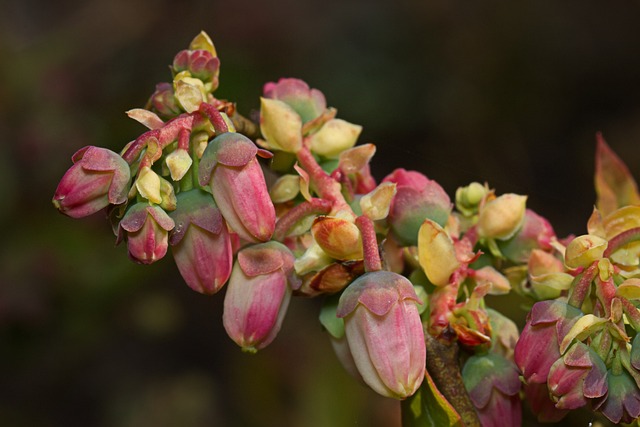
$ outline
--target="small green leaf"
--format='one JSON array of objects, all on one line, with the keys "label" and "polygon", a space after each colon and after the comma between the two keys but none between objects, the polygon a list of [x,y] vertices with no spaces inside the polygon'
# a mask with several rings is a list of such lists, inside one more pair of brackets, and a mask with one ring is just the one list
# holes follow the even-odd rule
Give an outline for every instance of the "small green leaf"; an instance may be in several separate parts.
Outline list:
[{"label": "small green leaf", "polygon": [[459,427],[463,426],[460,415],[456,411],[440,392],[427,371],[425,371],[425,381],[414,395],[401,402],[402,422],[402,427]]},{"label": "small green leaf", "polygon": [[344,336],[344,322],[342,318],[337,318],[336,313],[339,299],[339,295],[331,295],[324,300],[319,317],[320,322],[334,338],[339,339]]}]

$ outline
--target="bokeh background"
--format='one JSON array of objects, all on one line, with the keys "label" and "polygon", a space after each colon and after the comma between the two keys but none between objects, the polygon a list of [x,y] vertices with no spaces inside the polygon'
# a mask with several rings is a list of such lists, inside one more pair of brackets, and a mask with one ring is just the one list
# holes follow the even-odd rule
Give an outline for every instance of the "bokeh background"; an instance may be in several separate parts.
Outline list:
[{"label": "bokeh background", "polygon": [[297,77],[322,90],[343,119],[365,126],[360,141],[378,145],[372,168],[379,179],[397,167],[416,169],[439,181],[452,197],[457,187],[475,180],[486,181],[499,192],[529,194],[529,206],[551,220],[560,235],[583,232],[594,201],[593,162],[596,130],[600,132],[640,178],[640,2],[559,2],[363,0],[286,1],[210,0],[173,1],[130,0],[4,0],[0,5],[0,219],[2,226],[0,253],[0,426],[398,426],[398,403],[381,398],[350,379],[340,366],[317,320],[317,300],[294,300],[278,340],[256,356],[244,355],[225,335],[221,324],[222,296],[204,297],[186,288],[170,258],[149,267],[130,263],[124,247],[116,247],[109,227],[100,215],[77,221],[59,215],[49,203],[58,181],[71,164],[70,155],[87,144],[119,149],[145,129],[125,116],[124,111],[144,105],[156,82],[171,80],[167,64],[202,29],[212,35],[222,61],[219,97],[234,100],[245,115],[258,108],[262,84],[283,77]]}]

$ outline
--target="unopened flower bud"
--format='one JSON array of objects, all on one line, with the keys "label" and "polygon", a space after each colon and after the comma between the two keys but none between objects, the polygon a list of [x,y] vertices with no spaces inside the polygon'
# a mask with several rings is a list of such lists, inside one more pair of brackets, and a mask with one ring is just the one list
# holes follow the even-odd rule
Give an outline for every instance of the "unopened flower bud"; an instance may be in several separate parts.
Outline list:
[{"label": "unopened flower bud", "polygon": [[175,222],[158,206],[153,206],[146,203],[137,203],[129,209],[121,221],[119,226],[120,228],[119,241],[126,232],[127,245],[130,258],[139,263],[146,264],[150,264],[164,257],[167,251],[168,245],[168,232],[174,228]]},{"label": "unopened flower bud", "polygon": [[477,227],[479,236],[492,239],[505,240],[513,236],[519,230],[523,223],[525,215],[527,197],[515,194],[504,194],[488,202],[482,207],[479,213]]},{"label": "unopened flower bud", "polygon": [[599,398],[607,393],[607,369],[601,358],[588,346],[580,341],[572,346],[568,351],[551,366],[548,378],[548,386],[551,397],[556,403],[556,408],[569,410],[579,408],[586,405],[591,398]]},{"label": "unopened flower bud", "polygon": [[340,299],[336,316],[344,319],[346,337],[356,365],[365,382],[374,390],[384,396],[403,399],[415,393],[424,378],[426,351],[423,328],[417,306],[420,302],[416,295],[412,284],[404,277],[395,273],[384,271],[378,271],[365,274],[357,279],[345,290]]},{"label": "unopened flower bud", "polygon": [[628,373],[623,370],[619,373],[615,373],[610,369],[606,376],[608,393],[593,402],[593,408],[600,412],[612,422],[616,424],[621,422],[626,423],[631,423],[640,416],[640,390],[634,380]]},{"label": "unopened flower bud", "polygon": [[319,131],[315,133],[309,138],[311,150],[316,154],[330,158],[337,158],[341,152],[354,146],[362,130],[362,126],[349,123],[341,119],[331,119],[322,126]]},{"label": "unopened flower bud", "polygon": [[176,225],[169,239],[175,261],[182,276],[189,287],[198,292],[205,294],[213,294],[220,290],[231,274],[233,255],[230,236],[225,222],[211,195],[200,190],[195,189],[178,194],[178,208],[170,214]]},{"label": "unopened flower bud", "polygon": [[179,52],[175,57],[173,63],[173,69],[176,74],[187,70],[192,76],[199,79],[205,83],[217,79],[220,63],[219,59],[206,50],[200,49],[196,50],[184,50]]},{"label": "unopened flower bud", "polygon": [[429,219],[441,226],[445,225],[452,207],[450,199],[439,184],[420,173],[397,168],[381,182],[391,182],[396,183],[396,194],[392,202],[388,219],[393,234],[397,241],[405,246],[417,245],[418,231],[425,219]]},{"label": "unopened flower bud", "polygon": [[269,149],[283,151],[291,153],[295,153],[302,147],[302,119],[296,111],[284,102],[272,99],[265,98],[261,98],[260,121],[261,132],[266,140],[264,146]]},{"label": "unopened flower bud", "polygon": [[521,402],[519,395],[521,384],[516,367],[501,355],[493,353],[482,355],[474,355],[469,358],[462,369],[462,377],[470,398],[477,411],[482,426],[520,426],[522,421]]},{"label": "unopened flower bud", "polygon": [[263,89],[264,97],[284,102],[292,108],[301,118],[303,124],[320,116],[326,110],[326,100],[322,92],[316,89],[310,89],[308,85],[302,80],[291,78],[281,78],[277,83],[271,82],[265,84]]},{"label": "unopened flower bud", "polygon": [[245,351],[253,353],[271,343],[279,331],[288,306],[292,291],[291,286],[297,286],[298,279],[293,270],[294,255],[281,243],[272,241],[243,248],[239,251],[237,260],[232,271],[224,301],[223,324],[229,336]]},{"label": "unopened flower bud", "polygon": [[521,227],[511,239],[498,242],[498,246],[502,254],[509,260],[519,263],[526,263],[532,250],[538,249],[551,250],[551,242],[555,235],[553,228],[547,220],[530,209],[526,209],[524,221]]},{"label": "unopened flower bud", "polygon": [[157,84],[154,92],[151,96],[147,104],[147,108],[151,108],[157,112],[163,119],[172,118],[178,115],[182,112],[181,108],[174,94],[173,85],[165,82]]},{"label": "unopened flower bud", "polygon": [[601,259],[607,247],[608,243],[605,239],[592,235],[583,235],[575,238],[567,245],[565,255],[565,264],[571,268],[586,267],[590,265],[595,261]]},{"label": "unopened flower bud", "polygon": [[524,378],[527,383],[546,383],[549,371],[554,362],[561,357],[560,343],[571,328],[583,315],[580,310],[566,303],[556,300],[537,302],[529,314],[525,326],[515,347],[514,359]]},{"label": "unopened flower bud", "polygon": [[456,190],[455,201],[457,209],[466,216],[471,216],[477,213],[478,206],[482,200],[489,191],[487,187],[477,182],[473,182],[465,187],[460,187]]},{"label": "unopened flower bud", "polygon": [[60,212],[71,217],[76,218],[88,216],[106,207],[110,204],[123,204],[127,199],[128,187],[130,176],[130,167],[118,154],[107,149],[88,146],[76,152],[72,158],[74,164],[65,174],[58,185],[53,198],[53,204]]},{"label": "unopened flower bud", "polygon": [[227,132],[219,135],[210,142],[200,162],[199,177],[200,185],[209,185],[215,200],[226,221],[235,232],[243,239],[250,242],[269,241],[275,229],[275,209],[268,192],[263,172],[256,158],[259,153],[257,147],[246,137],[240,134]]}]

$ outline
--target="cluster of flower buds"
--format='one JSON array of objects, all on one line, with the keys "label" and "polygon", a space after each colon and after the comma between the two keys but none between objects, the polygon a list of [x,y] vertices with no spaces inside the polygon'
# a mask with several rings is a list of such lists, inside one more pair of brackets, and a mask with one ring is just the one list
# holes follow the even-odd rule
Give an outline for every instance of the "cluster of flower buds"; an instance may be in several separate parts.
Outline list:
[{"label": "cluster of flower buds", "polygon": [[[105,209],[112,223],[118,242],[126,242],[130,258],[138,263],[149,264],[164,258],[170,247],[179,271],[189,287],[203,294],[215,294],[231,279],[231,291],[227,294],[229,311],[233,311],[235,317],[225,316],[225,323],[232,338],[250,348],[266,345],[266,338],[262,336],[238,338],[256,325],[243,323],[242,317],[267,324],[275,336],[279,323],[272,321],[273,313],[253,301],[263,301],[261,294],[269,293],[274,279],[256,266],[248,272],[242,269],[232,269],[236,252],[242,244],[268,242],[274,232],[276,216],[263,172],[256,157],[271,157],[271,153],[259,148],[245,136],[234,131],[233,110],[227,102],[217,100],[212,93],[218,86],[219,59],[211,41],[205,33],[201,33],[191,43],[189,49],[178,52],[172,64],[173,82],[160,84],[150,99],[147,108],[128,111],[129,116],[150,129],[124,147],[120,154],[99,147],[84,147],[72,157],[74,164],[63,177],[54,195],[53,204],[63,213],[74,218],[84,217]],[[239,290],[242,271],[262,285]],[[293,260],[289,255],[286,271],[290,273]],[[252,259],[241,251],[236,259]],[[273,252],[270,247],[250,253]],[[242,268],[256,261],[241,261]]]},{"label": "cluster of flower buds", "polygon": [[564,247],[558,244],[564,266],[563,270],[554,265],[549,268],[556,273],[570,276],[566,297],[537,302],[528,315],[527,322],[515,349],[515,360],[527,385],[527,394],[532,395],[540,421],[557,421],[566,415],[568,411],[586,406],[600,412],[614,423],[631,422],[640,416],[640,312],[637,307],[640,291],[640,205],[628,205],[630,188],[632,198],[637,199],[637,189],[625,166],[600,138],[597,156],[597,165],[609,164],[596,170],[596,180],[599,197],[598,205],[587,223],[588,233],[569,240]]},{"label": "cluster of flower buds", "polygon": [[[116,153],[103,148],[85,147],[72,156],[73,164],[59,184],[52,203],[63,213],[77,219],[105,209],[120,243],[126,242],[131,260],[147,265],[164,257],[169,248],[188,287],[203,294],[215,294],[226,285],[223,320],[226,332],[245,351],[253,353],[269,345],[279,332],[292,296],[325,297],[320,319],[345,370],[381,395],[402,400],[423,389],[434,410],[446,410],[435,384],[455,377],[429,370],[427,340],[464,350],[464,356],[447,369],[458,370],[459,389],[466,389],[474,418],[486,426],[521,425],[521,374],[533,408],[541,420],[557,421],[570,410],[588,405],[615,422],[632,420],[640,416],[640,313],[635,306],[640,298],[640,196],[626,168],[601,140],[599,147],[596,181],[600,206],[589,220],[587,235],[559,241],[548,221],[525,206],[528,197],[511,193],[499,195],[487,185],[475,182],[456,191],[454,204],[440,185],[419,172],[397,168],[378,184],[371,174],[370,162],[376,150],[373,144],[355,145],[363,127],[338,118],[336,109],[328,107],[324,94],[298,79],[286,78],[264,85],[258,124],[240,116],[232,103],[213,97],[219,82],[220,62],[210,38],[203,32],[172,60],[172,82],[158,84],[145,109],[130,110],[128,115],[150,129]],[[533,304],[520,339],[515,323],[487,307],[486,295],[505,295],[513,289]],[[268,181],[263,171],[268,166],[272,172]]]}]

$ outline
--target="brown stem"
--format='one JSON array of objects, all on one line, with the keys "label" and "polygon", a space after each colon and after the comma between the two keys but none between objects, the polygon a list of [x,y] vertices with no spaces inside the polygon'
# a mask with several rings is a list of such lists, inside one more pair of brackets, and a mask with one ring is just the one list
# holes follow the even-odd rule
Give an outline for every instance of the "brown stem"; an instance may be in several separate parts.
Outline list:
[{"label": "brown stem", "polygon": [[425,341],[427,350],[426,367],[436,386],[441,393],[460,415],[465,427],[480,427],[481,425],[475,409],[464,386],[459,364],[458,356],[459,350],[457,343],[445,344],[439,341],[425,331]]},{"label": "brown stem", "polygon": [[356,224],[360,231],[363,245],[363,254],[365,269],[366,272],[380,271],[382,267],[374,225],[371,219],[363,215],[358,217],[356,220]]}]

